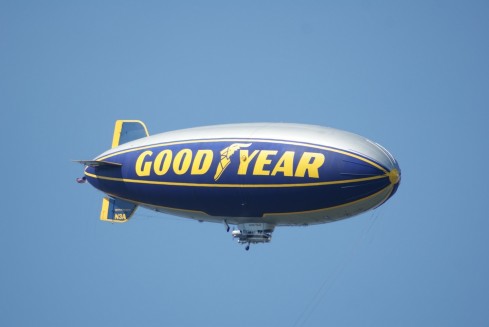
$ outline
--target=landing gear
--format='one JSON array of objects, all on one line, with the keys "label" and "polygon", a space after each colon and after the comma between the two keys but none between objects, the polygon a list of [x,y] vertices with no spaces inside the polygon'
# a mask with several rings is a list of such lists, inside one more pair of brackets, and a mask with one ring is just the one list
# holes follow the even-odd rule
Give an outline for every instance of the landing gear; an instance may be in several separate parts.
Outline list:
[{"label": "landing gear", "polygon": [[245,248],[246,251],[249,251],[250,247],[250,243],[248,243],[248,244]]}]

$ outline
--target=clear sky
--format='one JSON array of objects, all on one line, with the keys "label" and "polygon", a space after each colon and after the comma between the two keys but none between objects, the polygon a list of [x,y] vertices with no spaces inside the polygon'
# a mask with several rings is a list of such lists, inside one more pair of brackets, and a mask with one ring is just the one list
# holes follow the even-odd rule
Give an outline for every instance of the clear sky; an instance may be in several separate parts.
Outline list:
[{"label": "clear sky", "polygon": [[[2,214],[0,220],[0,326],[483,326],[489,325],[489,218],[489,178],[484,172],[489,161],[487,136],[489,84],[489,1],[9,1],[0,1],[0,102],[2,161]],[[379,209],[341,222],[308,227],[276,228],[272,243],[253,246],[248,253],[221,226],[139,210],[129,224],[115,225],[98,221],[102,194],[88,185],[77,185],[74,178],[82,176],[83,167],[70,160],[92,158],[110,147],[115,119],[142,119],[151,133],[210,124],[269,121],[318,124],[355,132],[382,144],[398,159],[404,176],[397,194]]]}]

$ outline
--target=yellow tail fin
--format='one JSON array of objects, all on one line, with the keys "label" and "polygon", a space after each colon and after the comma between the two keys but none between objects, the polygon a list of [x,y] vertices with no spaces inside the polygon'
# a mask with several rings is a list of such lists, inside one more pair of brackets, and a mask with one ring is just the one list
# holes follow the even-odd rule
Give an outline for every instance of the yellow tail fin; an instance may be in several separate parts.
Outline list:
[{"label": "yellow tail fin", "polygon": [[112,148],[116,147],[120,145],[140,138],[149,136],[148,130],[143,122],[138,120],[117,120],[115,125],[112,143]]},{"label": "yellow tail fin", "polygon": [[120,199],[104,197],[103,199],[101,212],[100,215],[100,220],[105,221],[121,223],[127,222],[132,216],[137,208],[137,205]]}]

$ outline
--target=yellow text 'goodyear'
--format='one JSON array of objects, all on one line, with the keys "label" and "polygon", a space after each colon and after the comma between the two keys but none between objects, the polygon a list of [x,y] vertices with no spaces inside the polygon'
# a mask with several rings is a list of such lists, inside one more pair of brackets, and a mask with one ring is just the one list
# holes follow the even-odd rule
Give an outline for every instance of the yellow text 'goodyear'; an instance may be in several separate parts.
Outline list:
[{"label": "yellow text 'goodyear'", "polygon": [[[287,177],[300,177],[319,178],[319,170],[325,162],[324,154],[315,152],[303,152],[300,157],[297,164],[293,164],[296,155],[295,151],[286,151],[281,154],[276,150],[255,150],[251,151],[247,149],[252,143],[236,143],[220,151],[220,160],[217,167],[213,168],[214,180],[217,181],[229,165],[234,153],[239,152],[239,163],[237,175],[272,176],[280,175]],[[170,172],[179,175],[189,174],[192,175],[203,175],[211,171],[214,153],[211,149],[201,149],[194,151],[188,147],[175,152],[170,149],[165,149],[157,153],[147,150],[141,153],[136,160],[135,169],[136,174],[141,177],[150,176],[152,172],[158,176],[162,176]]]}]

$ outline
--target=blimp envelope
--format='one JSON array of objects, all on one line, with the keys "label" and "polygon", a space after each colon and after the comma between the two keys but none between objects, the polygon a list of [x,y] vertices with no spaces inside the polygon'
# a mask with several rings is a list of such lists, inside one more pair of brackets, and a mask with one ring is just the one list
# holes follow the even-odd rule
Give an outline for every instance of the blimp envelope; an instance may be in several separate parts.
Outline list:
[{"label": "blimp envelope", "polygon": [[266,123],[223,125],[194,128],[148,136],[146,125],[138,121],[127,121],[128,130],[124,128],[126,121],[117,121],[112,148],[92,160],[80,161],[86,165],[85,177],[90,184],[107,194],[110,198],[162,212],[199,220],[238,225],[239,232],[232,235],[242,243],[269,242],[274,226],[291,225],[305,225],[330,222],[349,217],[379,206],[395,193],[399,185],[401,176],[399,165],[392,155],[380,145],[358,135],[332,128],[300,124]]}]

